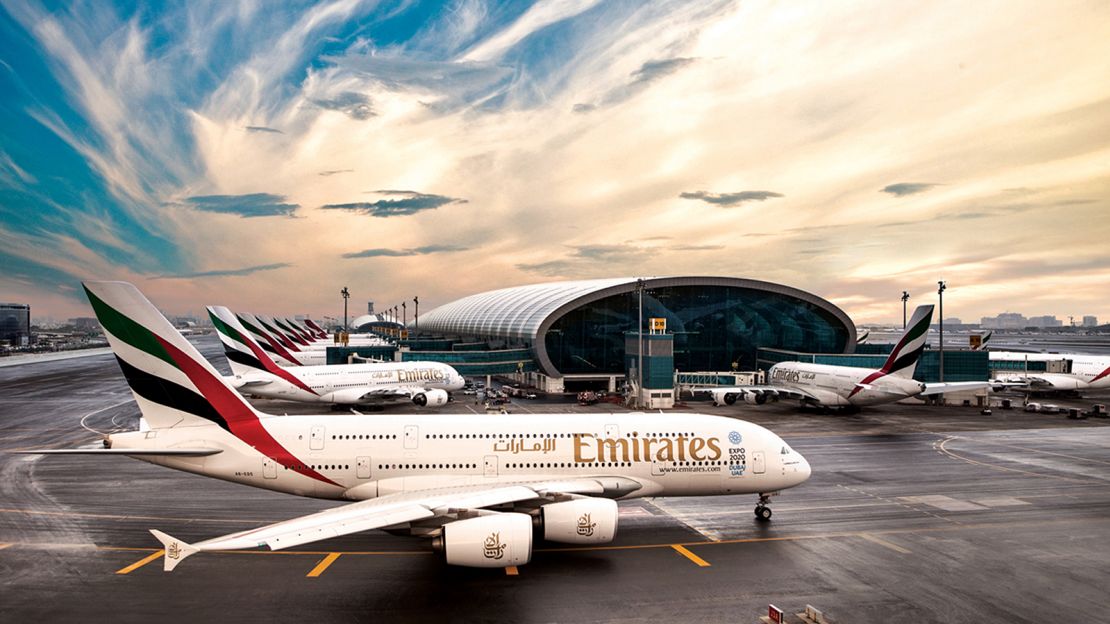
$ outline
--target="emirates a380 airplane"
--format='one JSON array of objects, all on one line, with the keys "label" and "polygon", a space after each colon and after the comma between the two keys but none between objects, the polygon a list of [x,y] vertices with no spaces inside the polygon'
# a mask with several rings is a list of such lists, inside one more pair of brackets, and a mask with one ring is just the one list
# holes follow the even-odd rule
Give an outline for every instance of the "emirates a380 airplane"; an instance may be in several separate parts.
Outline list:
[{"label": "emirates a380 airplane", "polygon": [[207,310],[224,347],[226,357],[233,374],[229,380],[241,393],[270,398],[302,402],[347,405],[373,405],[400,400],[410,400],[418,406],[438,407],[447,404],[450,391],[461,390],[465,384],[464,378],[451,366],[438,362],[398,362],[337,365],[310,365],[282,368],[267,354],[228,308],[221,306],[209,306]]},{"label": "emirates a380 airplane", "polygon": [[770,383],[766,385],[738,386],[703,389],[710,393],[715,405],[732,404],[739,400],[749,403],[762,404],[769,398],[795,399],[805,404],[826,408],[851,409],[894,402],[906,398],[991,387],[990,381],[948,382],[921,382],[914,379],[913,374],[920,356],[924,350],[934,305],[923,305],[916,309],[900,339],[882,367],[878,369],[797,362],[781,362],[774,365],[768,371]]},{"label": "emirates a380 airplane", "polygon": [[108,448],[55,451],[123,455],[193,473],[271,490],[347,502],[329,510],[190,544],[159,531],[151,531],[165,546],[164,569],[170,571],[188,556],[203,551],[263,547],[281,549],[376,528],[428,538],[449,564],[482,567],[518,566],[530,561],[534,529],[546,540],[578,544],[611,542],[617,530],[617,498],[758,493],[757,517],[770,518],[769,495],[803,483],[810,475],[810,464],[779,437],[761,426],[734,419],[696,414],[536,414],[505,416],[409,415],[371,416],[273,416],[255,411],[133,285],[120,282],[88,282],[84,287],[142,412],[141,431],[113,434],[105,440]]}]

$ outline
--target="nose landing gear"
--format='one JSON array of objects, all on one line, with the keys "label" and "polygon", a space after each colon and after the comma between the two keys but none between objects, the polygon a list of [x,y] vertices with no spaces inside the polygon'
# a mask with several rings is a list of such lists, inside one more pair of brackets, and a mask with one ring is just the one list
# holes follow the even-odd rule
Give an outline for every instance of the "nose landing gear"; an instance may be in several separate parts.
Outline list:
[{"label": "nose landing gear", "polygon": [[769,521],[772,516],[772,511],[768,505],[770,504],[770,494],[761,493],[754,511],[756,518],[761,521]]}]

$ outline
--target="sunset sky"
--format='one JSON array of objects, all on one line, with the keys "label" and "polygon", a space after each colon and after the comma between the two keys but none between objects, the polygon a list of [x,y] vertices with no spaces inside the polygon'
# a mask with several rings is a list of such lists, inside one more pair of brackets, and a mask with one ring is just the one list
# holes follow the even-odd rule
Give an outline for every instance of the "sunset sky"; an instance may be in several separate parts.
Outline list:
[{"label": "sunset sky", "polygon": [[948,280],[944,314],[970,321],[1001,312],[1110,317],[1110,2],[668,2],[566,0],[559,2],[157,2],[0,2],[0,301],[31,303],[35,316],[89,316],[79,282],[87,278],[132,280],[161,308],[179,313],[217,304],[260,313],[342,315],[341,287],[350,288],[352,312],[362,312],[367,298],[387,307],[420,296],[422,311],[474,292],[547,280],[646,275],[718,275],[761,279],[805,289],[840,305],[856,322],[901,322],[901,291],[911,291],[911,304],[935,302],[936,280]]}]

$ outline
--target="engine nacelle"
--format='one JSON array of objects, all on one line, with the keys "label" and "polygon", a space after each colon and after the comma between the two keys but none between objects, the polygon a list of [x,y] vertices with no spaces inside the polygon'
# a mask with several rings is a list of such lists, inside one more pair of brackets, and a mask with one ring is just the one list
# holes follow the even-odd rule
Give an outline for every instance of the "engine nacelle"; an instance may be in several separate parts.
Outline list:
[{"label": "engine nacelle", "polygon": [[587,498],[543,505],[536,523],[541,526],[544,539],[555,542],[578,544],[593,544],[610,542],[615,538],[618,522],[618,507],[616,501],[611,499]]},{"label": "engine nacelle", "polygon": [[441,389],[430,389],[417,394],[413,395],[412,400],[415,405],[423,407],[425,406],[438,407],[446,404],[449,399],[449,394],[445,391]]},{"label": "engine nacelle", "polygon": [[746,403],[753,404],[762,405],[766,403],[767,399],[767,395],[765,393],[747,392],[744,395],[744,399]]},{"label": "engine nacelle", "polygon": [[738,393],[732,392],[727,392],[722,395],[720,400],[717,401],[718,404],[722,402],[728,405],[734,405],[738,397]]},{"label": "engine nacelle", "polygon": [[497,568],[527,564],[532,554],[532,523],[530,515],[519,513],[500,513],[447,523],[443,528],[443,534],[433,542],[433,547],[444,552],[447,564],[472,567]]}]

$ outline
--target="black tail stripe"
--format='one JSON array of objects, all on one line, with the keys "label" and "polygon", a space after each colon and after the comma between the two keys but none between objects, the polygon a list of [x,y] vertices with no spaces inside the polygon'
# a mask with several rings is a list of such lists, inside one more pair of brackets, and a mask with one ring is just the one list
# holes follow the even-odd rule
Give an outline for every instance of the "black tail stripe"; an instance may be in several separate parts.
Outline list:
[{"label": "black tail stripe", "polygon": [[892,373],[912,365],[919,359],[924,350],[924,344],[918,348],[901,356],[892,364],[888,373]]},{"label": "black tail stripe", "polygon": [[116,358],[132,390],[146,400],[190,414],[213,422],[230,432],[229,425],[207,399],[191,390],[141,370],[129,364],[117,355]]},{"label": "black tail stripe", "polygon": [[249,367],[259,370],[266,370],[262,363],[258,359],[251,355],[243,352],[231,349],[227,349],[225,352],[225,356],[230,360],[243,365]]}]

